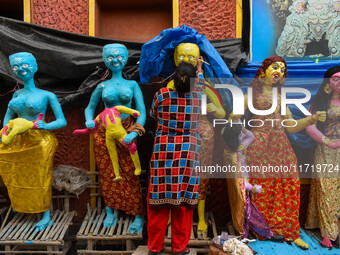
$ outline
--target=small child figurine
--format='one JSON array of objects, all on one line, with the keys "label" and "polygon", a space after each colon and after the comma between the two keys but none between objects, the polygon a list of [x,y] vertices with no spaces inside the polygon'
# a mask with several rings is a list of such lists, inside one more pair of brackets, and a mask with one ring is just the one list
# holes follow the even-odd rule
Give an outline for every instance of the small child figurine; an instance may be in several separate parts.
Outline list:
[{"label": "small child figurine", "polygon": [[94,121],[96,126],[92,129],[90,128],[82,129],[78,129],[73,132],[74,135],[81,134],[88,134],[93,133],[98,127],[101,122],[106,128],[106,143],[113,166],[115,177],[113,181],[117,182],[123,179],[120,175],[118,157],[116,147],[116,141],[118,141],[126,147],[129,151],[135,167],[135,175],[140,175],[141,171],[141,167],[137,150],[137,146],[134,140],[129,144],[125,143],[124,139],[127,133],[121,124],[121,113],[129,114],[136,118],[140,116],[139,112],[130,108],[123,106],[117,106],[110,108],[105,108],[105,110],[98,115]]}]

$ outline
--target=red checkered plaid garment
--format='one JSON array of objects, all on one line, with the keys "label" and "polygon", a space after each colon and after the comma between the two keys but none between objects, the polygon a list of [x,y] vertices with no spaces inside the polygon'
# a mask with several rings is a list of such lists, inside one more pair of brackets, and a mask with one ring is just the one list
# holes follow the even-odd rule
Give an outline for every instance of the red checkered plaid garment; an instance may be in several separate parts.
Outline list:
[{"label": "red checkered plaid garment", "polygon": [[151,161],[150,197],[149,204],[151,209],[163,207],[175,207],[185,206],[191,208],[196,207],[198,202],[198,193],[199,177],[195,170],[199,163],[199,152],[201,140],[198,134],[198,123],[200,111],[201,97],[201,93],[196,91],[189,93],[185,93],[181,98],[176,92],[167,88],[163,88],[155,94],[152,106],[152,115],[158,122],[157,133],[154,142],[154,150]]}]

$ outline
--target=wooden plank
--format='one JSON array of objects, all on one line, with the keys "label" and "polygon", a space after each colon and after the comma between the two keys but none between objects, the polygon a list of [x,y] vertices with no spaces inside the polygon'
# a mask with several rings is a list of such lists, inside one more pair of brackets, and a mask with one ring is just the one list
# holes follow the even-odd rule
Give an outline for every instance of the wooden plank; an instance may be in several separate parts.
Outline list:
[{"label": "wooden plank", "polygon": [[[97,251],[91,250],[93,251],[89,250],[78,250],[78,253],[83,254],[133,254],[133,251]],[[146,255],[145,253],[144,255]]]},{"label": "wooden plank", "polygon": [[80,230],[79,230],[77,235],[83,235],[85,229],[87,225],[90,218],[92,209],[89,206],[89,208],[86,215],[84,220],[81,225]]},{"label": "wooden plank", "polygon": [[215,220],[212,212],[209,212],[211,221],[212,222],[213,236],[218,236],[217,231]]},{"label": "wooden plank", "polygon": [[3,217],[4,216],[2,216],[7,209],[7,207],[2,207],[0,210],[1,219],[3,219],[3,222],[2,223],[0,228],[0,232],[2,231],[8,219],[9,215],[11,211],[11,205],[8,209],[7,213],[4,220]]},{"label": "wooden plank", "polygon": [[125,236],[127,235],[127,231],[129,226],[130,219],[129,221],[129,217],[128,215],[124,221],[123,226],[123,228],[122,235]]},{"label": "wooden plank", "polygon": [[122,226],[123,222],[123,217],[121,216],[119,220],[117,231],[116,235],[119,236],[121,235]]},{"label": "wooden plank", "polygon": [[0,235],[0,239],[2,239],[2,238],[11,227],[16,221],[20,221],[20,219],[25,215],[21,214],[16,214],[13,218],[4,228],[1,232]]},{"label": "wooden plank", "polygon": [[33,219],[34,221],[35,219],[34,220],[35,216],[34,214],[30,214],[27,219],[23,223],[21,227],[15,234],[16,235],[13,235],[12,239],[16,239],[14,240],[18,239],[19,235],[23,234],[22,233]]},{"label": "wooden plank", "polygon": [[118,222],[115,222],[117,223],[113,226],[109,228],[109,231],[108,236],[113,236],[115,230],[118,226]]},{"label": "wooden plank", "polygon": [[66,255],[71,247],[71,242],[66,242],[62,250],[62,254],[65,255]]},{"label": "wooden plank", "polygon": [[102,229],[99,234],[101,236],[108,234],[107,233],[109,228],[106,228],[104,225],[104,223]]},{"label": "wooden plank", "polygon": [[28,219],[29,215],[26,214],[24,218],[19,222],[17,224],[13,229],[14,230],[10,233],[9,234],[6,239],[12,239],[12,238],[17,232],[26,221]]},{"label": "wooden plank", "polygon": [[95,209],[93,210],[88,223],[85,229],[84,234],[86,237],[88,234],[90,229],[93,222],[93,220],[96,214],[97,210],[98,209]]},{"label": "wooden plank", "polygon": [[56,239],[61,240],[64,238],[64,237],[71,223],[73,218],[76,213],[76,211],[73,211],[69,213],[69,217],[61,232],[60,233],[59,237]]},{"label": "wooden plank", "polygon": [[30,241],[24,240],[7,240],[1,242],[1,245],[26,245],[28,244],[36,246],[45,246],[43,247],[50,246],[56,246],[61,247],[65,244],[64,243],[63,241],[55,241],[43,240],[39,240],[35,241],[35,240]]},{"label": "wooden plank", "polygon": [[90,230],[89,233],[90,234],[92,235],[93,231],[94,232],[96,225],[97,227],[97,222],[98,222],[101,215],[98,214],[94,220]]},{"label": "wooden plank", "polygon": [[93,233],[93,235],[97,235],[102,224],[104,220],[105,214],[106,216],[105,210],[103,210],[99,219],[97,223],[97,225]]},{"label": "wooden plank", "polygon": [[52,240],[57,240],[57,238],[60,233],[63,229],[63,225],[64,227],[70,215],[69,211],[68,213],[66,212],[61,212],[65,215],[64,216],[53,233],[51,233],[50,238]]},{"label": "wooden plank", "polygon": [[20,236],[14,239],[24,239],[25,235],[26,237],[27,232],[30,232],[32,228],[33,225],[36,225],[34,224],[36,221],[36,217],[32,217],[30,221],[26,226],[24,230],[22,232]]},{"label": "wooden plank", "polygon": [[15,251],[0,251],[0,254],[58,254],[62,255],[63,254],[62,251],[28,251],[19,250]]},{"label": "wooden plank", "polygon": [[121,240],[142,240],[142,237],[135,236],[129,235],[124,236],[122,235],[103,236],[96,235],[98,236],[96,236],[90,235],[88,236],[79,236],[78,235],[77,240],[95,240],[104,241]]}]

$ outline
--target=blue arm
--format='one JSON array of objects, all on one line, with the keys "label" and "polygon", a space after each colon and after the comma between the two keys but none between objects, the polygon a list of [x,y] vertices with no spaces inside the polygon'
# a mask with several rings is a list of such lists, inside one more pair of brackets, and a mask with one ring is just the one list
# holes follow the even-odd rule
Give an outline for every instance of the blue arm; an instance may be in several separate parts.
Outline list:
[{"label": "blue arm", "polygon": [[49,93],[48,98],[48,103],[49,103],[54,114],[56,118],[56,120],[49,123],[45,123],[42,121],[38,121],[37,123],[37,127],[40,129],[49,130],[53,130],[65,127],[67,124],[66,120],[63,113],[62,109],[55,94],[51,93]]},{"label": "blue arm", "polygon": [[138,84],[136,82],[134,89],[134,97],[136,105],[136,111],[137,109],[140,113],[140,115],[137,120],[137,123],[141,124],[143,126],[145,125],[146,117],[146,111],[143,96],[142,92]]},{"label": "blue arm", "polygon": [[[135,82],[134,87],[134,98],[136,105],[136,111],[137,109],[140,113],[140,115],[137,120],[137,123],[142,124],[140,125],[144,126],[146,119],[146,113],[145,106],[143,98],[143,95],[137,82]],[[135,132],[131,132],[131,133],[126,136],[125,135],[124,142],[128,144],[132,142],[137,136],[138,134]]]},{"label": "blue arm", "polygon": [[100,100],[102,93],[103,86],[100,83],[93,92],[91,96],[90,101],[88,105],[85,110],[85,116],[86,120],[85,124],[87,128],[94,128],[95,126],[95,124],[93,120],[94,113],[97,106]]}]

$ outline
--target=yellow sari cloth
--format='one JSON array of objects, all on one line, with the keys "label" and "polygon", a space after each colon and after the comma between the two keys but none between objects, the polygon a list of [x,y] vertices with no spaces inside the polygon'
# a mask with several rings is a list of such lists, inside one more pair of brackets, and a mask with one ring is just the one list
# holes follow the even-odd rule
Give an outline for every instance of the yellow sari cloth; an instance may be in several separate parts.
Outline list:
[{"label": "yellow sari cloth", "polygon": [[53,159],[58,143],[54,134],[50,131],[34,129],[31,129],[26,132],[18,135],[14,138],[10,144],[6,145],[0,143],[0,174],[7,188],[12,207],[15,211],[23,213],[36,213],[43,212],[50,209],[52,193],[53,171]]}]

